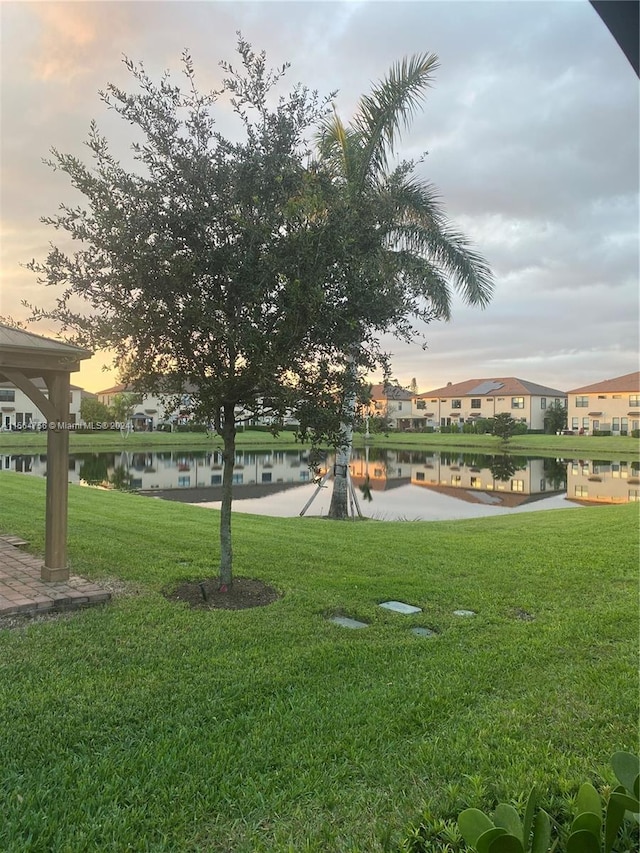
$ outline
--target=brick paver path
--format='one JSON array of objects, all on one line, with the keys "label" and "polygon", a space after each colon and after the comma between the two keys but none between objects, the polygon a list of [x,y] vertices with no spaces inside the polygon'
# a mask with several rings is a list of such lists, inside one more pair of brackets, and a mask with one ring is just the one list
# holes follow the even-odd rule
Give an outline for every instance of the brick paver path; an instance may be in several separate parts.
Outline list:
[{"label": "brick paver path", "polygon": [[9,536],[0,536],[0,616],[22,613],[43,613],[48,611],[68,609],[102,603],[110,600],[111,594],[107,591],[79,576],[71,576],[67,582],[45,582],[41,580],[42,560],[20,550],[19,546],[27,543],[17,537]]}]

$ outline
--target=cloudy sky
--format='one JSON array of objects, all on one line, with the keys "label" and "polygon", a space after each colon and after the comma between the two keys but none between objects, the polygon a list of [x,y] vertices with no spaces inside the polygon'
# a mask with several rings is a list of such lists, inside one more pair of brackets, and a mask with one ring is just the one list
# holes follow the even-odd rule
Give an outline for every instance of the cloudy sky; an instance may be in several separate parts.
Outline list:
[{"label": "cloudy sky", "polygon": [[[109,82],[133,88],[121,56],[143,61],[154,78],[170,68],[179,80],[181,51],[190,49],[203,90],[220,79],[219,59],[233,60],[237,30],[275,64],[291,62],[288,83],[301,82],[326,94],[337,89],[336,107],[347,121],[360,95],[398,59],[417,52],[435,52],[441,61],[435,84],[402,144],[401,156],[416,156],[429,151],[419,172],[439,188],[449,218],[473,239],[494,270],[497,292],[484,312],[455,301],[452,322],[427,327],[428,349],[387,340],[396,377],[404,385],[415,376],[421,391],[472,378],[515,376],[563,390],[638,370],[639,340],[638,78],[587,0],[399,2],[301,2],[5,2],[1,2],[1,257],[0,314],[24,320],[23,299],[45,307],[55,296],[20,265],[33,258],[42,259],[56,234],[38,219],[55,213],[60,201],[72,199],[65,177],[42,164],[51,147],[82,156],[90,119],[124,152],[129,128],[104,109],[97,92]],[[99,371],[104,360],[97,356],[73,379],[93,392],[114,383],[115,375]],[[40,334],[56,333],[52,325],[40,324],[29,328]]]}]

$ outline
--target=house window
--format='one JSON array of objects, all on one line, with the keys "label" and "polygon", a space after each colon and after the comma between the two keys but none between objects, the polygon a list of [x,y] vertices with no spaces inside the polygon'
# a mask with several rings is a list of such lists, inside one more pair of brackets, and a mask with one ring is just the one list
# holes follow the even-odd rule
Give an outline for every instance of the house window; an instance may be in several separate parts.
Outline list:
[{"label": "house window", "polygon": [[426,409],[426,401],[424,400],[417,400],[416,403],[416,409],[418,410],[422,410]]},{"label": "house window", "polygon": [[271,483],[272,481],[272,473],[270,472],[262,472],[261,477],[261,482],[264,483]]},{"label": "house window", "polygon": [[482,487],[481,478],[477,477],[471,477],[470,484],[472,488],[476,488],[480,489]]},{"label": "house window", "polygon": [[583,417],[582,422],[582,427],[586,432],[589,428],[589,418],[587,417]]},{"label": "house window", "polygon": [[620,430],[620,420],[617,416],[612,419],[612,431],[615,432],[619,432]]},{"label": "house window", "polygon": [[310,473],[309,470],[301,470],[299,473],[299,478],[300,480],[305,482],[309,481],[310,477]]},{"label": "house window", "polygon": [[481,399],[471,399],[471,409],[480,409],[481,407]]},{"label": "house window", "polygon": [[191,479],[189,475],[183,475],[178,477],[178,486],[181,487],[190,487],[190,479]]},{"label": "house window", "polygon": [[236,473],[238,474],[233,474],[232,481],[233,485],[239,485],[243,484],[243,473]]},{"label": "house window", "polygon": [[598,395],[598,399],[607,399],[607,395]]},{"label": "house window", "polygon": [[541,409],[545,410],[547,408],[547,404],[546,397],[541,397],[540,401],[540,405]]},{"label": "house window", "polygon": [[421,471],[417,471],[415,477],[416,481],[425,481],[425,472]]},{"label": "house window", "polygon": [[461,400],[459,399],[453,399],[452,402],[452,408],[455,409],[461,409]]},{"label": "house window", "polygon": [[454,486],[460,486],[461,484],[461,476],[459,475],[452,475],[451,480],[451,485]]},{"label": "house window", "polygon": [[511,491],[520,492],[524,492],[524,480],[515,479],[511,481]]},{"label": "house window", "polygon": [[640,502],[640,490],[636,489],[630,489],[628,493],[629,502]]},{"label": "house window", "polygon": [[635,407],[633,408],[640,406],[640,395],[630,395],[629,398],[629,403],[630,407]]},{"label": "house window", "polygon": [[588,486],[575,486],[574,497],[588,497]]},{"label": "house window", "polygon": [[397,405],[397,409],[398,411],[402,411],[403,406],[402,402],[398,402]]},{"label": "house window", "polygon": [[511,397],[511,409],[524,409],[524,397]]},{"label": "house window", "polygon": [[576,431],[579,427],[579,421],[578,417],[573,417],[572,420],[572,429]]},{"label": "house window", "polygon": [[575,400],[576,407],[580,407],[584,408],[589,406],[589,400],[588,396],[578,396]]},{"label": "house window", "polygon": [[211,485],[221,485],[222,481],[222,475],[220,474],[212,474],[211,477]]},{"label": "house window", "polygon": [[0,389],[0,402],[15,402],[15,390],[9,389]]},{"label": "house window", "polygon": [[628,418],[626,417],[622,417],[621,420],[621,432],[625,433],[628,432]]}]

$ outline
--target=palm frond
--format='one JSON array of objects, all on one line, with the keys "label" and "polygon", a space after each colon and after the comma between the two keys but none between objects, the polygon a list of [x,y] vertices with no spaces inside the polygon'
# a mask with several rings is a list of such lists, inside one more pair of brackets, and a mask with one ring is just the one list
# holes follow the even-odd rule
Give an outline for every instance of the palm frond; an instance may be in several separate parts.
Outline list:
[{"label": "palm frond", "polygon": [[401,130],[408,127],[419,104],[433,80],[434,72],[440,66],[436,54],[418,54],[403,60],[392,66],[386,77],[375,86],[369,95],[363,96],[360,101],[358,111],[352,123],[362,142],[362,177],[373,172],[385,172],[388,167],[388,157],[395,149],[396,142]]},{"label": "palm frond", "polygon": [[387,237],[390,243],[405,251],[428,258],[451,277],[454,287],[468,304],[485,308],[491,299],[495,286],[491,269],[484,259],[473,247],[471,240],[453,228],[446,218],[438,196],[433,186],[425,182],[405,180],[388,188],[386,205],[393,209],[393,215],[387,218],[388,230]]},{"label": "palm frond", "polygon": [[357,147],[354,138],[356,133],[350,128],[346,128],[335,110],[332,114],[325,117],[320,124],[319,130],[316,138],[316,142],[320,158],[326,163],[333,163],[335,172],[346,180],[347,184],[351,182],[353,169],[354,151]]}]

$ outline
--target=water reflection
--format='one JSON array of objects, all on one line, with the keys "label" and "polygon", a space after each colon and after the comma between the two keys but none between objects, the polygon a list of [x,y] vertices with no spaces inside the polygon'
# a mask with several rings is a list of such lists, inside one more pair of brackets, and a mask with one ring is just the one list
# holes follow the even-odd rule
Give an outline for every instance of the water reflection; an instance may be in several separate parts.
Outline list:
[{"label": "water reflection", "polygon": [[[437,452],[370,448],[355,451],[350,471],[362,514],[373,518],[444,519],[575,505],[574,502],[621,503],[640,500],[639,462],[635,461],[568,460],[455,451]],[[219,507],[222,478],[222,457],[220,451],[158,451],[115,452],[95,454],[77,453],[69,457],[69,482],[95,486],[134,490],[145,494]],[[238,451],[233,470],[235,510],[293,517],[315,495],[308,514],[325,515],[330,502],[331,482],[317,492],[306,449],[284,451],[264,450]],[[0,456],[1,468],[46,477],[46,454],[5,454]],[[316,472],[321,476],[332,467],[334,458],[325,457]]]}]

